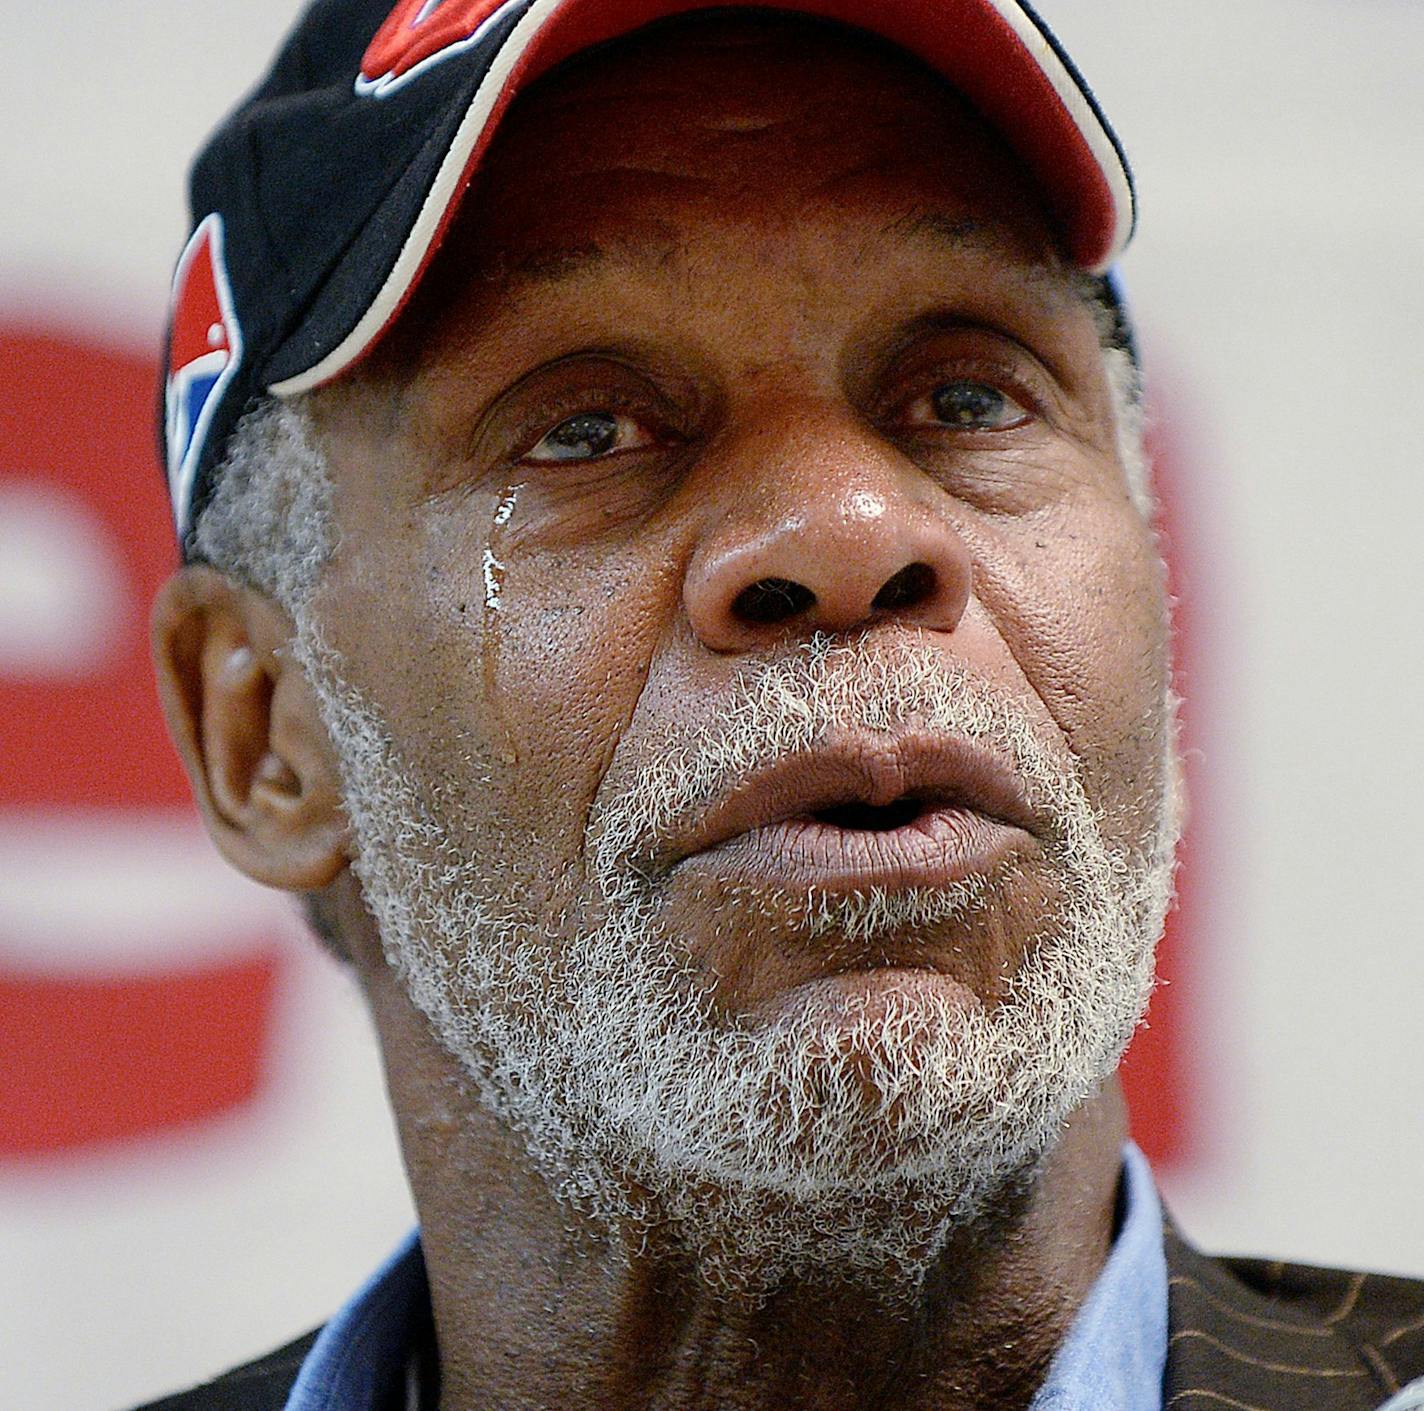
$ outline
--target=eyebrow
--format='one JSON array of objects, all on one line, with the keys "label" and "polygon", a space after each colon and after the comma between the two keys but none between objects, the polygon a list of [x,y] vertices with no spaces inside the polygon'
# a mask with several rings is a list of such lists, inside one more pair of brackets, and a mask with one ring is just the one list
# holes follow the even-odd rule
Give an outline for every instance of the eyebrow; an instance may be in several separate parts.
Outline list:
[{"label": "eyebrow", "polygon": [[1059,263],[1023,263],[1021,252],[1015,251],[1011,242],[1000,228],[971,217],[928,209],[912,211],[889,222],[878,233],[879,237],[910,243],[926,243],[950,253],[976,250],[1007,255],[1014,252],[1025,279],[1059,291],[1072,285],[1072,272]]},{"label": "eyebrow", "polygon": [[602,266],[639,264],[664,267],[681,262],[685,254],[685,241],[672,227],[659,224],[649,229],[614,235],[568,247],[536,250],[511,261],[507,256],[496,255],[486,272],[486,278],[494,282],[533,285],[562,283]]},{"label": "eyebrow", "polygon": [[[617,235],[564,248],[537,249],[511,262],[506,256],[496,255],[486,276],[493,280],[536,284],[564,282],[600,265],[637,263],[664,266],[681,260],[685,252],[685,242],[672,227],[659,224],[650,230]],[[979,221],[933,211],[913,211],[893,219],[876,232],[875,240],[896,239],[909,243],[922,239],[957,251],[970,247],[1001,247],[1005,243]]]},{"label": "eyebrow", "polygon": [[986,228],[983,223],[967,216],[953,216],[947,213],[931,210],[917,210],[897,217],[882,227],[878,233],[879,237],[912,241],[923,237],[934,243],[958,250],[970,245],[982,245],[996,242],[986,239]]}]

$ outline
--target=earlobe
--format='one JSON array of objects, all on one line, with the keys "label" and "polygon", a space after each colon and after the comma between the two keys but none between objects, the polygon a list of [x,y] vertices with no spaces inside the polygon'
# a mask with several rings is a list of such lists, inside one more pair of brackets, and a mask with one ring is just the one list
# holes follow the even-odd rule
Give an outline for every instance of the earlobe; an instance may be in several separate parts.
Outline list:
[{"label": "earlobe", "polygon": [[209,567],[182,568],[160,591],[152,613],[152,640],[160,693],[171,733],[183,758],[196,799],[213,840],[234,865],[263,884],[296,891],[314,891],[326,886],[347,866],[346,819],[341,807],[339,778],[313,693],[290,650],[292,630],[288,616],[264,595],[236,583]]}]

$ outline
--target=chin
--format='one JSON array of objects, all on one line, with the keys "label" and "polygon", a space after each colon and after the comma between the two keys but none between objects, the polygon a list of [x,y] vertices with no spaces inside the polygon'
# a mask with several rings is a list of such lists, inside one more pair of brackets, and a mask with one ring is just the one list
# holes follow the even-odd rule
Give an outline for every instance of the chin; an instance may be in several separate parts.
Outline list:
[{"label": "chin", "polygon": [[692,970],[704,978],[717,1016],[728,1026],[753,1028],[798,1014],[820,1017],[830,1028],[931,1003],[949,1012],[991,1009],[1003,1001],[1012,980],[1063,904],[1061,879],[1036,862],[1015,859],[988,873],[945,887],[870,888],[854,891],[766,888],[713,889],[701,884],[680,886],[655,901],[660,927],[685,955]]}]

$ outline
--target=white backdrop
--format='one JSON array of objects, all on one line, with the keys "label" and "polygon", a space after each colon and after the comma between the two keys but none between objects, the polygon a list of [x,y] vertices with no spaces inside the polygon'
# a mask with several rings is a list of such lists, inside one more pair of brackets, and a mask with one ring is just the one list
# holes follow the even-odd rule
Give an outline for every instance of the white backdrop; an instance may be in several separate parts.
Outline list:
[{"label": "white backdrop", "polygon": [[[1424,1045],[1417,1040],[1424,969],[1417,880],[1424,865],[1420,602],[1424,600],[1420,393],[1424,380],[1424,5],[1411,0],[1042,0],[1041,6],[1094,83],[1135,162],[1144,216],[1124,272],[1185,470],[1203,607],[1205,828],[1212,874],[1191,975],[1202,1131],[1194,1157],[1165,1183],[1186,1230],[1207,1246],[1423,1273]],[[198,1130],[86,1162],[0,1166],[0,1405],[20,1411],[114,1411],[265,1349],[327,1316],[411,1219],[370,1038],[346,979],[302,944],[280,1016],[278,1078],[262,1101]],[[157,345],[172,262],[185,236],[181,172],[200,136],[258,73],[294,7],[286,0],[249,0],[197,9],[167,0],[6,0],[6,81],[0,92],[0,315],[35,312],[113,338]]]}]

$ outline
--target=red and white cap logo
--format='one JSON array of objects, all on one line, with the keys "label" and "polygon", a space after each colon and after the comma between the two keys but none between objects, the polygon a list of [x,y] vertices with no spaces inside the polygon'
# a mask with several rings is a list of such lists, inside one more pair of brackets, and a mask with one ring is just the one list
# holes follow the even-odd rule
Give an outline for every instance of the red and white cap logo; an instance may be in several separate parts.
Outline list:
[{"label": "red and white cap logo", "polygon": [[400,0],[377,32],[364,55],[355,86],[357,94],[381,97],[395,90],[438,63],[477,44],[500,18],[524,5],[528,0]]}]

